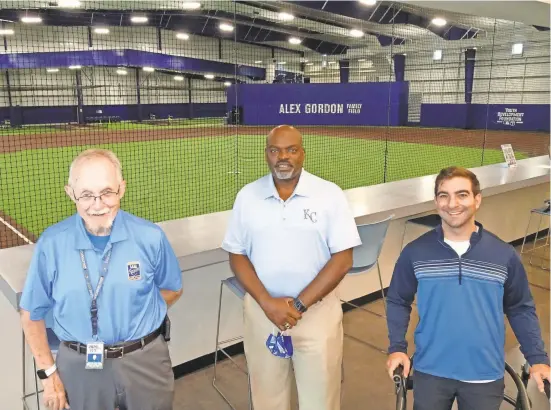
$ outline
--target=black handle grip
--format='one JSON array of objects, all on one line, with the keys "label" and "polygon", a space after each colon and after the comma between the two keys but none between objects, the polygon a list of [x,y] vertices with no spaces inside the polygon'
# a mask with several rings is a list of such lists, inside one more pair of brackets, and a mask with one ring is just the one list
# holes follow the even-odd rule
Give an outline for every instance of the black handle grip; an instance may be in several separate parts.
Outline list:
[{"label": "black handle grip", "polygon": [[403,365],[399,365],[393,372],[393,379],[395,383],[399,383],[403,378],[404,377],[403,373],[404,367],[403,369]]},{"label": "black handle grip", "polygon": [[550,398],[550,383],[549,381],[545,379],[544,382],[544,390],[546,395],[549,400]]}]

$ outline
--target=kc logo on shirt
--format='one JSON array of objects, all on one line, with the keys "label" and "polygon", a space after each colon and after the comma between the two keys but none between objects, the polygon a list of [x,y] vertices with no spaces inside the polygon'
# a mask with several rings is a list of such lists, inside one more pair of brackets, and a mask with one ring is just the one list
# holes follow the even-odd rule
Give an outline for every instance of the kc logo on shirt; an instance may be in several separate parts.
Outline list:
[{"label": "kc logo on shirt", "polygon": [[304,213],[304,218],[305,220],[308,219],[313,223],[317,223],[317,212],[313,212],[309,210],[311,209],[303,209]]},{"label": "kc logo on shirt", "polygon": [[140,262],[128,262],[127,265],[128,279],[134,281],[141,280]]}]

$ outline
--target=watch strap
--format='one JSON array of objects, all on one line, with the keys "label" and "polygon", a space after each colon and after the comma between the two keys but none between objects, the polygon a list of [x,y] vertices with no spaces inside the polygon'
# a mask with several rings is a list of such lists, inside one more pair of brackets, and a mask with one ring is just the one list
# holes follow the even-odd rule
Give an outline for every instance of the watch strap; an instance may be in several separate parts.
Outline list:
[{"label": "watch strap", "polygon": [[37,371],[39,378],[43,379],[47,378],[53,374],[57,369],[57,367],[55,363],[49,368],[44,370],[42,369]]},{"label": "watch strap", "polygon": [[299,312],[303,313],[307,311],[307,308],[302,302],[299,298],[295,298],[294,301],[294,306]]}]

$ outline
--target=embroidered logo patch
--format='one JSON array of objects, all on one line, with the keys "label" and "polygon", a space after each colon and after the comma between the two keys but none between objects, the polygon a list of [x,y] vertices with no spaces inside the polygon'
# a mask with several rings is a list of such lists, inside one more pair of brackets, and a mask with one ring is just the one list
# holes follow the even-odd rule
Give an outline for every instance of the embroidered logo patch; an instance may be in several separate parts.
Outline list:
[{"label": "embroidered logo patch", "polygon": [[127,265],[128,279],[133,281],[140,280],[141,280],[140,262],[128,262]]},{"label": "embroidered logo patch", "polygon": [[303,209],[304,213],[304,218],[305,220],[309,219],[312,223],[317,223],[317,212],[314,212],[309,209]]}]

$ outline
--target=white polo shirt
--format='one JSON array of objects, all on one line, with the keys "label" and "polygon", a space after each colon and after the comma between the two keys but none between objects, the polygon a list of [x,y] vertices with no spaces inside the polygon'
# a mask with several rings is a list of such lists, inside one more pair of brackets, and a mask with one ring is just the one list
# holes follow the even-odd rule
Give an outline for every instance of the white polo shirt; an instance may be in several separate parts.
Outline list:
[{"label": "white polo shirt", "polygon": [[285,201],[280,198],[273,181],[271,173],[245,186],[237,195],[228,229],[221,248],[231,253],[246,255],[250,259],[261,282],[273,297],[296,297],[317,275],[334,253],[358,246],[361,242],[354,219],[343,191],[335,184],[308,173],[303,169],[298,183],[292,196]]}]

